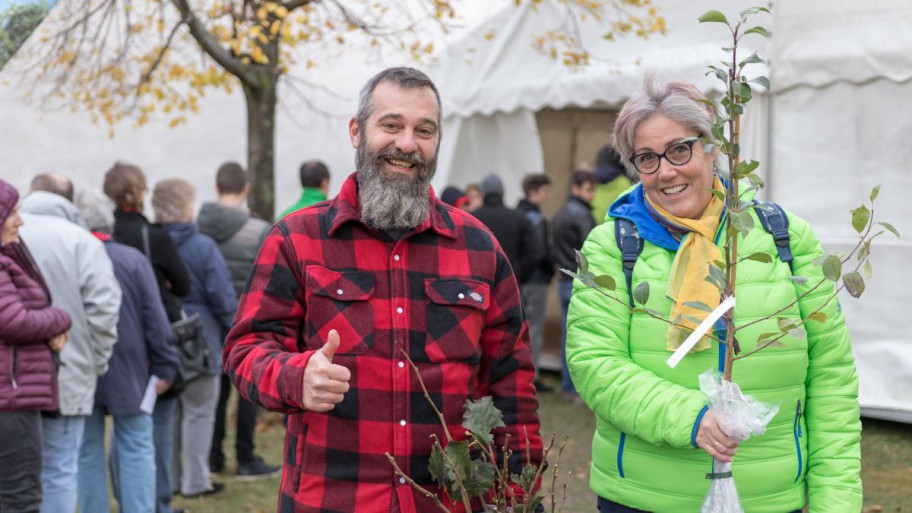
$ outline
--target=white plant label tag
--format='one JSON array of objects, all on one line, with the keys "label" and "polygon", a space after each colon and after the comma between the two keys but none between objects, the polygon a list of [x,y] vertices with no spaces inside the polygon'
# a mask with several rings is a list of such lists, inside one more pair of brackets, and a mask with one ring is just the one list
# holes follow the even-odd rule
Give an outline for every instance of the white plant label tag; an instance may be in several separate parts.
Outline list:
[{"label": "white plant label tag", "polygon": [[735,297],[728,296],[724,298],[720,305],[713,310],[696,328],[691,334],[667,360],[666,363],[673,369],[696,344],[712,327],[718,319],[735,306]]}]

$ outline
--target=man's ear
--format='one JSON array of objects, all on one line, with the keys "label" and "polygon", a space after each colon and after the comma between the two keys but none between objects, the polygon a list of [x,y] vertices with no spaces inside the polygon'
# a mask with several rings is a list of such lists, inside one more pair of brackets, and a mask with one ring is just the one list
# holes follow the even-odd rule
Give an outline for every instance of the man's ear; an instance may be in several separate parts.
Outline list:
[{"label": "man's ear", "polygon": [[353,148],[358,149],[360,144],[360,127],[358,123],[354,117],[349,120],[349,133],[351,141]]}]

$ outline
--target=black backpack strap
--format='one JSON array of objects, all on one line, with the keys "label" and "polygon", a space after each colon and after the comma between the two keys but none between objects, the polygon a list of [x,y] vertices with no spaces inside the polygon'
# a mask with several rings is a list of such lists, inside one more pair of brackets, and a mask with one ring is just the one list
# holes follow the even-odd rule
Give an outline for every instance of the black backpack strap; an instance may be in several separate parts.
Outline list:
[{"label": "black backpack strap", "polygon": [[790,239],[788,229],[789,225],[789,221],[785,212],[778,204],[771,202],[755,202],[754,209],[764,229],[773,236],[778,254],[780,260],[787,263],[791,270],[793,263],[793,256],[790,249]]},{"label": "black backpack strap", "polygon": [[615,235],[616,243],[622,254],[622,261],[628,293],[630,306],[634,308],[634,303],[632,285],[632,275],[635,264],[643,248],[643,241],[639,236],[635,224],[627,219],[619,218],[615,218]]}]

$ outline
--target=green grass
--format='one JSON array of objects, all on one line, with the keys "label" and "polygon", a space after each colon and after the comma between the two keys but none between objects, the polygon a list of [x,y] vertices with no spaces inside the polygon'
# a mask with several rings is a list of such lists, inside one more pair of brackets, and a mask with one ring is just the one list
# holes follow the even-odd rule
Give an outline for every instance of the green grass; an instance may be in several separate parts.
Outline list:
[{"label": "green grass", "polygon": [[[864,483],[864,513],[912,512],[912,425],[865,419],[863,423],[862,444],[862,476]],[[557,499],[558,505],[565,496],[563,513],[592,513],[595,508],[595,497],[588,487],[588,475],[591,458],[590,443],[595,424],[594,417],[585,407],[564,401],[559,394],[554,392],[540,395],[540,414],[542,422],[542,433],[549,439],[552,432],[568,439],[557,467],[558,474]],[[215,480],[226,483],[226,491],[217,496],[190,500],[175,497],[174,507],[188,508],[192,513],[255,513],[276,511],[279,476],[249,483],[233,479],[234,462],[230,460],[225,474],[213,476]],[[257,450],[269,463],[281,463],[284,431],[279,414],[262,414],[256,438]],[[229,438],[225,446],[229,461],[233,452],[233,439]],[[551,489],[552,477],[549,471],[545,478],[546,491]],[[561,442],[559,437],[555,442],[555,454]],[[550,499],[545,503],[550,512]]]}]

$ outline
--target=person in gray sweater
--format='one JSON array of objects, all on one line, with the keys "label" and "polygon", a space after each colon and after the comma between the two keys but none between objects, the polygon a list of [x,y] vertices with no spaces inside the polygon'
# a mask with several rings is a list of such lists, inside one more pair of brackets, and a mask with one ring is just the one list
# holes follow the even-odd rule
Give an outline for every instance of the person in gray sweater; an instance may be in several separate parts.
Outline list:
[{"label": "person in gray sweater", "polygon": [[[197,218],[199,232],[215,240],[229,268],[235,292],[239,296],[243,290],[252,264],[271,225],[265,221],[251,217],[245,206],[250,187],[249,176],[245,169],[237,163],[227,162],[218,169],[216,176],[217,201],[203,204]],[[281,471],[281,467],[267,464],[255,453],[254,433],[259,407],[239,396],[237,414],[237,433],[235,445],[236,474],[239,479],[252,479],[276,474]],[[225,469],[225,457],[222,446],[224,441],[227,404],[232,387],[228,376],[222,372],[222,380],[216,414],[212,445],[209,458],[210,471],[221,472]]]}]

